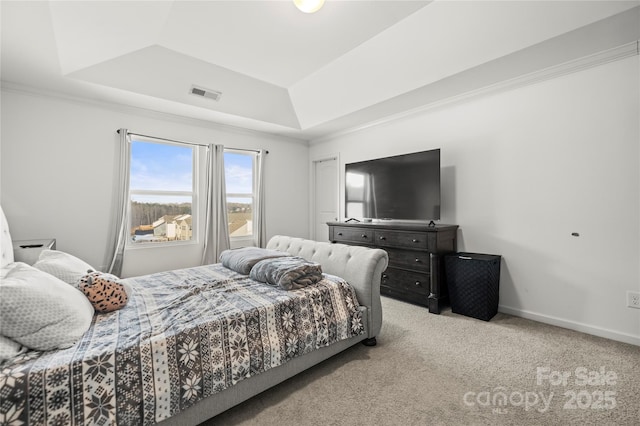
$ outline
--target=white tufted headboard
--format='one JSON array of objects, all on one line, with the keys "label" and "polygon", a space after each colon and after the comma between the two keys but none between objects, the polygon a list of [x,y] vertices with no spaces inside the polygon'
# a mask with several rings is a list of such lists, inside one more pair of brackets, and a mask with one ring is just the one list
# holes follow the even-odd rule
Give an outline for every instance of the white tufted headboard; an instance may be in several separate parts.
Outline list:
[{"label": "white tufted headboard", "polygon": [[0,267],[3,267],[10,263],[14,262],[13,245],[9,230],[9,226],[4,213],[0,205],[0,248],[1,252]]},{"label": "white tufted headboard", "polygon": [[374,337],[379,333],[382,322],[382,311],[380,299],[380,281],[382,272],[386,269],[388,262],[388,255],[384,250],[314,241],[278,235],[271,238],[266,248],[283,251],[321,264],[323,272],[341,277],[351,284],[355,288],[360,304],[368,306],[369,324],[369,338]]}]

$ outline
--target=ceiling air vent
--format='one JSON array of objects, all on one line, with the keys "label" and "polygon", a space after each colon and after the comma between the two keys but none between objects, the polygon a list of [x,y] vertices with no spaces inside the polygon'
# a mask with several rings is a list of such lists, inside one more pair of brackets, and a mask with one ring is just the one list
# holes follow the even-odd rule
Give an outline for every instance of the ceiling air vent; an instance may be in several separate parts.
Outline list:
[{"label": "ceiling air vent", "polygon": [[209,89],[207,89],[195,86],[192,86],[189,93],[195,95],[211,99],[217,101],[221,98],[222,92],[217,91]]}]

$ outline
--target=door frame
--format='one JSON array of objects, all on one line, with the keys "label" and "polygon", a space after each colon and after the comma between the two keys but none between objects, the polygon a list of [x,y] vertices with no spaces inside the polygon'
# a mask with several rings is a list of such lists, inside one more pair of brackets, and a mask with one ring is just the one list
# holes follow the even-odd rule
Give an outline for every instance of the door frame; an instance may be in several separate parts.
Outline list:
[{"label": "door frame", "polygon": [[317,217],[316,204],[317,206],[316,197],[316,170],[318,163],[329,160],[336,160],[336,180],[338,187],[337,186],[336,196],[337,216],[339,221],[341,209],[340,197],[341,191],[341,172],[340,174],[341,166],[340,157],[339,153],[330,153],[317,157],[311,159],[310,176],[310,189],[309,187],[310,201],[309,230],[308,234],[310,239],[316,240],[316,223]]}]

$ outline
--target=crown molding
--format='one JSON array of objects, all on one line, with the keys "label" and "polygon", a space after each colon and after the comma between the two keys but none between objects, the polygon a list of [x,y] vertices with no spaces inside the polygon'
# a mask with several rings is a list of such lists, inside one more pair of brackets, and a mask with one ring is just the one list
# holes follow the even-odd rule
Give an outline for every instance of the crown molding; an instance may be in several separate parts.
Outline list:
[{"label": "crown molding", "polygon": [[435,109],[467,101],[474,98],[508,91],[550,80],[630,57],[640,55],[640,39],[619,46],[529,73],[493,84],[425,104],[414,108],[354,127],[325,135],[310,141],[308,145],[313,145],[338,138],[399,120]]},{"label": "crown molding", "polygon": [[215,130],[239,134],[275,138],[295,143],[308,145],[308,140],[278,133],[258,130],[211,121],[199,118],[194,118],[177,114],[159,111],[154,109],[130,105],[118,102],[94,99],[69,94],[57,91],[49,90],[21,84],[2,80],[0,89],[4,92],[20,93],[35,96],[66,101],[72,103],[84,105],[89,105],[100,108],[108,109],[115,112],[128,112],[150,118],[161,120],[169,120],[178,123],[187,125],[203,127]]}]

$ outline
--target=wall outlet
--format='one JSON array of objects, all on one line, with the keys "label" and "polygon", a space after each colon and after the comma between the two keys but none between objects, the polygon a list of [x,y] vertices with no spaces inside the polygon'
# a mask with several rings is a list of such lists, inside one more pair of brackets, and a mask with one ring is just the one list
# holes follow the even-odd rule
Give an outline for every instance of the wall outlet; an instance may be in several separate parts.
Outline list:
[{"label": "wall outlet", "polygon": [[640,292],[628,291],[627,292],[627,305],[628,307],[640,309]]}]

